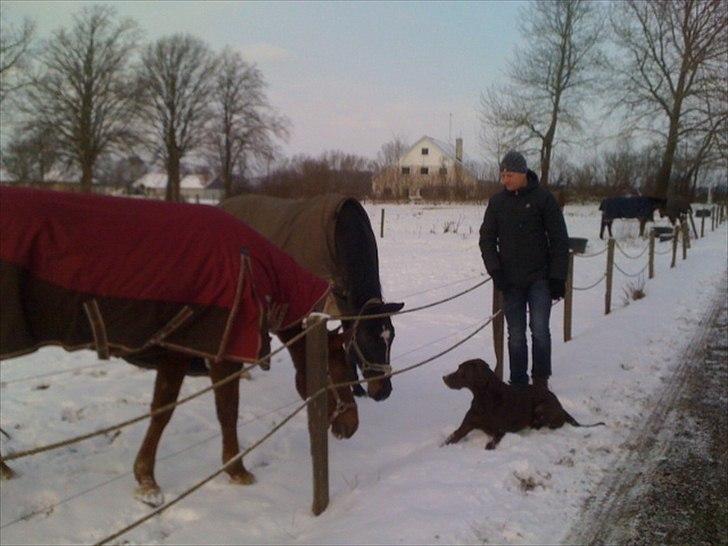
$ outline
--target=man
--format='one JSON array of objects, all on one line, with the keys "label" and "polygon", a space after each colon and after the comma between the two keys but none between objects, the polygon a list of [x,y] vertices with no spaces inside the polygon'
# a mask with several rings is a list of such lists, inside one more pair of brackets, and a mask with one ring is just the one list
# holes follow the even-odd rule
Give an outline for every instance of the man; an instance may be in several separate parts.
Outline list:
[{"label": "man", "polygon": [[507,324],[510,367],[510,383],[515,386],[528,385],[528,358],[526,338],[526,309],[531,317],[529,323],[532,339],[532,379],[534,385],[547,388],[551,370],[551,341],[549,323],[552,300],[558,300],[564,296],[568,264],[568,237],[564,219],[556,200],[548,190],[540,186],[537,175],[528,168],[524,156],[516,151],[508,151],[500,165],[500,176],[504,189],[489,200],[480,231],[480,248],[485,266],[497,289],[503,293],[503,309]]}]

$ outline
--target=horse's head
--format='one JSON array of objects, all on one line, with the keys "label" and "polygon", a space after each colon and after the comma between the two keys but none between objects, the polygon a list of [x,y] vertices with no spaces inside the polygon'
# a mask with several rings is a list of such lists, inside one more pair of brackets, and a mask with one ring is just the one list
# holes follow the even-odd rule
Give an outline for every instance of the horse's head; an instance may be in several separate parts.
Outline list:
[{"label": "horse's head", "polygon": [[[359,319],[354,322],[349,332],[349,340],[346,348],[348,357],[355,367],[358,367],[365,379],[370,379],[367,383],[367,394],[375,400],[380,401],[385,399],[391,394],[392,388],[391,381],[388,377],[383,379],[375,379],[391,372],[390,359],[390,350],[395,334],[391,319],[388,316],[370,319]],[[399,312],[403,307],[405,303],[385,303],[375,299],[366,303],[358,314],[364,316]]]},{"label": "horse's head", "polygon": [[[328,414],[332,433],[338,438],[349,438],[355,433],[358,427],[358,413],[351,387],[340,387],[330,390],[328,394]],[[328,335],[329,367],[329,377],[332,384],[344,383],[358,379],[347,362],[344,346],[346,335],[331,331]]]}]

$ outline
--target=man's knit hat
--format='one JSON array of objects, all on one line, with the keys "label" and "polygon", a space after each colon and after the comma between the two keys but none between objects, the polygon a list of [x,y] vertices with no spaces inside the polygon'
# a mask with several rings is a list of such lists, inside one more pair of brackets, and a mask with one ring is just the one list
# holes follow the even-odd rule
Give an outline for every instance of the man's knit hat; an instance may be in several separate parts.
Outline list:
[{"label": "man's knit hat", "polygon": [[500,164],[500,171],[505,171],[523,173],[527,173],[527,164],[523,155],[515,150],[511,150],[506,153]]}]

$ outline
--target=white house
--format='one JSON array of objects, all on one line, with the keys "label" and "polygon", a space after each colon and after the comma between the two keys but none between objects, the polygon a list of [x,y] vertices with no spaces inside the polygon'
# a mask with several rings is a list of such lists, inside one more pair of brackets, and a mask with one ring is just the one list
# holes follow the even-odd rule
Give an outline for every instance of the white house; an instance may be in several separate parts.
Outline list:
[{"label": "white house", "polygon": [[[210,189],[206,188],[212,180],[211,178],[201,174],[190,174],[183,177],[180,181],[180,192],[182,197],[186,200],[194,201],[205,200],[219,200],[221,195],[220,190]],[[134,188],[148,195],[160,198],[164,197],[166,192],[168,177],[165,172],[151,172],[144,175],[132,184]]]},{"label": "white house", "polygon": [[407,197],[411,199],[419,199],[423,197],[422,191],[432,187],[448,188],[461,187],[465,193],[472,193],[477,184],[477,177],[464,165],[462,138],[457,138],[454,146],[443,141],[424,135],[400,158],[396,169],[391,168],[380,173],[373,179],[373,192],[376,197]]}]

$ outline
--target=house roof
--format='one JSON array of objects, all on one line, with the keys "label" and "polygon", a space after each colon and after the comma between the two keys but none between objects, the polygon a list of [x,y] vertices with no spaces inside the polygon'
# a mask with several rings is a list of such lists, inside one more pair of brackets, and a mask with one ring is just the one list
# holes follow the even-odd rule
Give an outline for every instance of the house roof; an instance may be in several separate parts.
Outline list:
[{"label": "house roof", "polygon": [[[447,156],[454,161],[456,161],[455,145],[439,139],[425,135],[424,135],[410,147],[404,155],[408,153],[419,146],[422,141],[428,140],[437,146],[441,150],[443,154]],[[469,163],[472,161],[470,157],[463,153],[462,162],[465,163]]]}]

